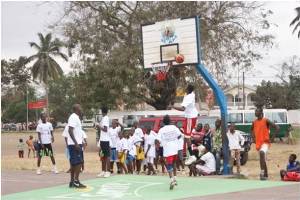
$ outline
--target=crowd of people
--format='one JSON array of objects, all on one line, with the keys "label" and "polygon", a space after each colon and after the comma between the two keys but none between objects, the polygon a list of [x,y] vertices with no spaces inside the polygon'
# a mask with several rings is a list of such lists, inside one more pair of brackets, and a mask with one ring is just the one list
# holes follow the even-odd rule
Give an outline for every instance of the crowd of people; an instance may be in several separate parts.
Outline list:
[{"label": "crowd of people", "polygon": [[[188,85],[187,90],[187,94],[184,98],[181,107],[170,106],[170,108],[184,111],[187,125],[183,128],[179,128],[172,124],[169,116],[165,115],[163,119],[163,125],[158,132],[152,131],[153,127],[146,127],[145,131],[138,127],[138,122],[134,123],[131,131],[124,131],[123,125],[113,118],[111,127],[107,106],[102,107],[102,118],[100,122],[96,124],[96,128],[100,133],[100,137],[97,145],[99,148],[99,156],[101,164],[101,170],[97,177],[109,178],[116,168],[118,174],[139,174],[144,171],[149,175],[156,175],[158,171],[158,164],[160,164],[163,172],[167,171],[170,178],[170,189],[173,189],[177,184],[177,172],[182,170],[184,174],[187,167],[190,176],[222,174],[221,162],[223,151],[222,147],[224,135],[222,134],[221,127],[223,123],[220,119],[216,120],[214,130],[211,129],[208,124],[195,123],[198,115],[195,105],[195,97],[193,85]],[[66,152],[70,165],[70,177],[69,188],[85,188],[86,186],[79,181],[80,172],[84,169],[84,150],[87,145],[87,137],[82,128],[81,122],[83,114],[80,104],[75,104],[62,135],[66,144]],[[257,108],[255,112],[257,119],[253,121],[252,128],[252,136],[259,154],[260,162],[260,179],[265,181],[268,177],[268,171],[266,161],[266,155],[270,146],[270,127],[274,127],[278,131],[279,127],[265,118],[263,118],[263,109]],[[37,145],[31,136],[26,142],[28,146],[28,157],[31,150],[35,156],[35,149],[37,152],[37,174],[41,174],[40,164],[43,156],[50,156],[53,166],[53,172],[58,173],[51,144],[54,142],[53,129],[51,123],[47,122],[45,114],[41,114],[41,121],[38,125],[36,130],[38,134]],[[240,174],[240,150],[245,140],[239,131],[235,129],[235,124],[230,123],[224,136],[228,139],[228,145],[230,152],[230,165],[232,169],[236,162],[236,173]],[[291,169],[298,172],[300,168],[295,156],[293,155],[290,159],[289,165],[286,171],[281,171],[281,175],[284,179],[289,173]],[[24,145],[21,139],[18,145],[19,157],[24,157]],[[185,146],[187,150],[186,160],[184,158]]]}]

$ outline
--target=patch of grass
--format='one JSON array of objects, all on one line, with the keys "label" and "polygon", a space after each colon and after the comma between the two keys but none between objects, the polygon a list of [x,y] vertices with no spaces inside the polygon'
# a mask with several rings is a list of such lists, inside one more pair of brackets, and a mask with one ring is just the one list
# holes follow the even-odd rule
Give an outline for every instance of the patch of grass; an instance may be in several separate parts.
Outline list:
[{"label": "patch of grass", "polygon": [[300,127],[298,127],[300,126],[296,127],[294,125],[292,133],[293,137],[298,138],[300,138]]}]

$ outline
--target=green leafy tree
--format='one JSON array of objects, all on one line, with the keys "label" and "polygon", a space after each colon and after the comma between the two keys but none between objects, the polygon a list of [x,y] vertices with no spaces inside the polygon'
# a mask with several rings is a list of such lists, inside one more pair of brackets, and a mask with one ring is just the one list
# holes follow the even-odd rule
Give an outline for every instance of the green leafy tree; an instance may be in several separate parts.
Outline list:
[{"label": "green leafy tree", "polygon": [[[28,96],[30,100],[36,100],[35,90],[30,85],[30,79],[31,77],[29,69],[26,67],[27,59],[26,57],[21,57],[17,59],[1,60],[1,90],[2,88],[1,97],[1,110],[2,122],[26,122],[26,107],[27,109],[26,100],[26,94],[28,91]],[[35,116],[34,111],[29,111],[29,120],[33,120]]]},{"label": "green leafy tree", "polygon": [[81,86],[89,89],[85,92],[95,101],[92,106],[98,106],[108,99],[112,107],[116,107],[118,100],[125,103],[127,108],[133,108],[140,103],[145,102],[157,109],[166,109],[169,103],[174,101],[176,89],[179,85],[184,86],[188,82],[196,83],[201,79],[190,66],[183,70],[171,69],[167,79],[161,82],[155,81],[153,74],[146,72],[142,66],[143,60],[140,29],[139,25],[168,19],[201,15],[201,23],[202,56],[203,61],[220,84],[226,81],[229,69],[241,66],[249,70],[252,66],[252,62],[262,58],[258,47],[268,48],[272,46],[273,36],[259,31],[270,27],[267,18],[272,12],[263,8],[261,3],[253,2],[202,2],[198,1],[184,2],[157,2],[72,2],[66,3],[66,17],[60,23],[70,51],[79,51],[80,58],[75,69],[81,78]]},{"label": "green leafy tree", "polygon": [[267,108],[275,108],[296,109],[300,109],[300,59],[294,55],[289,61],[282,63],[278,69],[277,67],[278,73],[277,77],[282,81],[280,82],[270,82],[262,81],[261,85],[257,87],[255,99],[255,104],[258,106],[263,106]]},{"label": "green leafy tree", "polygon": [[68,61],[68,60],[67,56],[63,53],[61,51],[62,46],[63,48],[63,43],[61,42],[57,39],[52,40],[52,36],[49,32],[44,38],[43,34],[39,33],[38,34],[39,40],[39,44],[32,42],[29,43],[31,47],[38,51],[37,52],[37,53],[33,55],[28,58],[28,61],[35,61],[31,69],[33,78],[34,80],[37,79],[41,82],[45,84],[46,96],[48,104],[49,104],[48,99],[48,83],[50,79],[56,80],[60,77],[63,76],[63,71],[59,65],[55,60],[54,57],[60,57],[66,61]]},{"label": "green leafy tree", "polygon": [[300,38],[300,7],[299,7],[295,8],[295,9],[297,13],[297,16],[294,18],[290,24],[290,26],[291,26],[295,25],[293,31],[293,33],[297,31],[297,29],[299,29],[298,32],[298,38]]},{"label": "green leafy tree", "polygon": [[77,102],[75,102],[74,86],[73,81],[73,77],[69,75],[67,76],[62,76],[59,78],[55,80],[50,80],[49,83],[49,106],[51,111],[51,115],[54,119],[57,123],[57,121],[62,122],[66,122],[67,119],[72,110],[72,105]]}]

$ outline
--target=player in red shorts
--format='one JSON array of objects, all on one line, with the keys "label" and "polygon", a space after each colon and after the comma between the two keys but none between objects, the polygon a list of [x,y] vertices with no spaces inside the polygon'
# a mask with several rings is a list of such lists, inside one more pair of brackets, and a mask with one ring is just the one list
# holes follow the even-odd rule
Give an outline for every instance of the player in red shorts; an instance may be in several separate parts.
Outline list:
[{"label": "player in red shorts", "polygon": [[170,189],[172,190],[177,183],[176,178],[176,165],[178,149],[178,141],[181,137],[181,131],[174,125],[170,125],[170,119],[168,115],[165,115],[163,119],[164,126],[159,130],[158,134],[161,141],[160,140],[162,147],[163,145],[163,155],[165,159],[166,163],[166,167],[169,174],[169,176],[171,180],[170,185]]},{"label": "player in red shorts", "polygon": [[196,160],[195,156],[192,156],[193,154],[191,143],[191,133],[194,128],[195,128],[198,114],[198,112],[195,105],[195,99],[194,86],[189,84],[186,89],[187,96],[186,94],[181,105],[181,107],[172,106],[172,108],[173,108],[180,111],[184,111],[185,116],[186,120],[186,124],[184,132],[185,137],[184,139],[184,143],[185,147],[187,143],[188,151],[190,156],[188,160],[185,162],[189,162],[191,163]]}]

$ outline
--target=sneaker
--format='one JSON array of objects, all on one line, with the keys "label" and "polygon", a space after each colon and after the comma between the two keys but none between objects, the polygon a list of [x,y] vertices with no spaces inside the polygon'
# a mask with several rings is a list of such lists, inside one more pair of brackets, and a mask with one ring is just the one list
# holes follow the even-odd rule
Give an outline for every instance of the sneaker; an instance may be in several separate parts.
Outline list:
[{"label": "sneaker", "polygon": [[197,156],[192,155],[194,156],[190,156],[185,162],[185,165],[190,165],[197,160],[196,157]]},{"label": "sneaker", "polygon": [[73,186],[76,188],[86,188],[86,186],[82,184],[78,181],[73,181]]},{"label": "sneaker", "polygon": [[54,166],[52,171],[56,174],[60,173],[59,172],[56,167],[57,166]]},{"label": "sneaker", "polygon": [[104,176],[102,177],[106,178],[110,177],[110,172],[105,172]]},{"label": "sneaker", "polygon": [[172,190],[173,190],[174,187],[176,183],[174,182],[176,181],[172,181],[171,180],[169,189]]},{"label": "sneaker", "polygon": [[263,180],[261,181],[266,180],[269,178],[263,175],[265,174],[263,174],[261,172],[260,176],[260,180]]},{"label": "sneaker", "polygon": [[41,169],[37,169],[36,173],[37,175],[41,175],[42,173],[41,174]]},{"label": "sneaker", "polygon": [[97,175],[97,177],[104,177],[105,173],[103,170],[102,172]]},{"label": "sneaker", "polygon": [[72,180],[69,184],[69,188],[73,188],[74,186],[74,184]]}]

